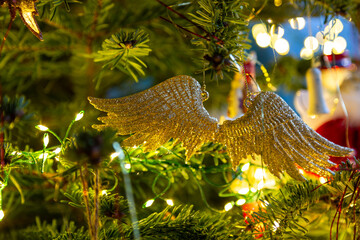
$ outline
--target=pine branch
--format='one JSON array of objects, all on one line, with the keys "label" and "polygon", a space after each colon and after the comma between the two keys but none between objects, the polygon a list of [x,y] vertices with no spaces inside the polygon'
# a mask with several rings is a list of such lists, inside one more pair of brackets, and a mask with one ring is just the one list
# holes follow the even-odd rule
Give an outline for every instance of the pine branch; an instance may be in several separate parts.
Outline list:
[{"label": "pine branch", "polygon": [[148,55],[151,50],[147,44],[149,41],[149,37],[144,31],[140,30],[130,33],[122,31],[114,35],[109,39],[105,40],[102,45],[102,49],[94,59],[95,62],[107,62],[103,65],[103,69],[109,67],[112,69],[117,68],[122,71],[132,76],[135,81],[139,81],[138,80],[137,74],[146,75],[142,68],[147,66],[140,58]]}]

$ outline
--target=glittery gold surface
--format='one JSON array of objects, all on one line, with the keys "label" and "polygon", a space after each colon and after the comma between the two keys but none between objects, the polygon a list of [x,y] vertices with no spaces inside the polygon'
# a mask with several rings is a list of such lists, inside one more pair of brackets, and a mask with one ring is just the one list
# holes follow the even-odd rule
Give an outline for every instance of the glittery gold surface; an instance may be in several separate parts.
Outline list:
[{"label": "glittery gold surface", "polygon": [[292,178],[302,179],[295,163],[307,170],[323,175],[330,173],[325,169],[333,165],[328,160],[330,156],[345,156],[350,153],[351,149],[339,146],[322,137],[305,124],[279,96],[271,92],[261,92],[256,96],[245,115],[233,121],[225,121],[222,125],[218,124],[217,119],[211,117],[203,106],[201,94],[201,87],[196,80],[188,76],[176,76],[142,92],[126,97],[115,99],[102,99],[89,97],[90,103],[100,110],[108,113],[107,116],[98,118],[105,124],[93,126],[98,129],[109,127],[116,129],[119,135],[133,134],[121,144],[130,147],[141,144],[145,151],[152,151],[164,144],[172,138],[177,139],[182,143],[186,150],[186,157],[187,161],[205,142],[216,142],[224,144],[231,159],[234,169],[239,165],[241,160],[256,154],[261,155],[264,162],[272,173],[277,176],[282,172],[286,171]]},{"label": "glittery gold surface", "polygon": [[36,0],[17,0],[19,1],[15,1],[15,6],[19,11],[22,20],[26,26],[39,40],[43,40],[41,31],[36,21],[34,16],[38,16],[39,15],[35,4]]}]

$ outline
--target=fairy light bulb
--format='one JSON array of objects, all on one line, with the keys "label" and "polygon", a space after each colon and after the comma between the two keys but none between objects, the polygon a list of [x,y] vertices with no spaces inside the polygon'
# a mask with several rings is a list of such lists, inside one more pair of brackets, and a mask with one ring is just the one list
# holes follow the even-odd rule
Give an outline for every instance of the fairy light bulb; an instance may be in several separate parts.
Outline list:
[{"label": "fairy light bulb", "polygon": [[260,24],[255,24],[252,28],[252,34],[254,38],[255,39],[256,39],[258,34],[263,33],[267,33],[267,28],[265,24],[259,23]]},{"label": "fairy light bulb", "polygon": [[174,204],[173,200],[171,199],[166,199],[166,203],[170,206],[173,206]]},{"label": "fairy light bulb", "polygon": [[288,20],[292,29],[302,30],[305,27],[306,23],[305,19],[302,17],[298,17],[296,18],[292,18]]},{"label": "fairy light bulb", "polygon": [[343,25],[340,19],[335,19],[331,20],[329,24],[329,28],[332,29],[333,32],[337,35],[343,31]]},{"label": "fairy light bulb", "polygon": [[238,190],[238,193],[242,195],[246,195],[250,190],[249,188],[242,188]]},{"label": "fairy light bulb", "polygon": [[232,203],[234,202],[227,202],[229,203],[225,204],[224,209],[226,211],[228,211],[232,209],[234,204]]},{"label": "fairy light bulb", "polygon": [[240,206],[246,203],[246,200],[241,198],[237,200],[235,204],[238,206]]},{"label": "fairy light bulb", "polygon": [[76,116],[74,121],[78,121],[83,118],[84,114],[84,111],[80,111]]},{"label": "fairy light bulb", "polygon": [[324,44],[326,40],[324,33],[325,32],[319,31],[321,32],[318,32],[315,36],[317,40],[320,45],[324,45]]},{"label": "fairy light bulb", "polygon": [[270,29],[270,34],[271,36],[275,35],[278,37],[276,38],[280,38],[283,37],[284,33],[284,28],[280,26],[275,26],[277,25],[273,24]]},{"label": "fairy light bulb", "polygon": [[314,52],[310,49],[306,48],[302,48],[302,50],[300,52],[300,56],[302,59],[309,60],[313,58],[314,54]]},{"label": "fairy light bulb", "polygon": [[49,143],[49,137],[48,133],[45,133],[43,139],[44,148],[46,148]]},{"label": "fairy light bulb", "polygon": [[101,194],[103,195],[107,195],[107,190],[102,190]]},{"label": "fairy light bulb", "polygon": [[289,52],[290,48],[288,41],[286,39],[280,38],[282,39],[277,39],[275,43],[274,48],[278,54],[282,55],[286,55]]},{"label": "fairy light bulb", "polygon": [[342,54],[345,50],[347,46],[347,42],[346,42],[345,38],[344,38],[340,36],[339,36],[335,38],[333,42],[333,50],[335,54]]},{"label": "fairy light bulb", "polygon": [[264,181],[262,180],[258,183],[257,188],[259,190],[260,190],[264,188],[265,186]]},{"label": "fairy light bulb", "polygon": [[274,231],[278,229],[280,226],[279,222],[275,221],[273,223],[273,229]]},{"label": "fairy light bulb", "polygon": [[3,210],[0,210],[0,221],[2,221],[2,219],[3,219],[5,215]]},{"label": "fairy light bulb", "polygon": [[255,177],[255,179],[260,180],[264,178],[265,176],[266,178],[265,170],[262,168],[257,168],[254,175]]},{"label": "fairy light bulb", "polygon": [[334,46],[334,43],[331,41],[326,41],[324,44],[323,53],[326,55],[330,55],[332,54],[332,50]]},{"label": "fairy light bulb", "polygon": [[311,36],[307,37],[304,41],[304,44],[305,48],[315,51],[318,49],[319,45],[318,41],[315,37]]},{"label": "fairy light bulb", "polygon": [[250,166],[250,163],[247,163],[243,165],[241,169],[242,172],[244,172],[248,170]]},{"label": "fairy light bulb", "polygon": [[269,46],[271,42],[271,36],[267,33],[259,33],[256,38],[256,42],[260,47],[265,48]]},{"label": "fairy light bulb", "polygon": [[320,177],[319,180],[321,184],[325,184],[327,181],[324,177]]},{"label": "fairy light bulb", "polygon": [[112,160],[119,156],[121,154],[119,152],[115,152],[110,155],[110,159]]},{"label": "fairy light bulb", "polygon": [[48,127],[47,127],[43,125],[38,125],[36,126],[35,127],[35,128],[41,131],[48,131],[49,130]]},{"label": "fairy light bulb", "polygon": [[144,207],[149,207],[154,203],[154,199],[152,199],[148,200],[146,203],[145,201]]},{"label": "fairy light bulb", "polygon": [[39,159],[41,159],[46,160],[49,154],[47,153],[43,153],[39,155]]},{"label": "fairy light bulb", "polygon": [[131,168],[131,164],[130,163],[126,163],[124,167],[129,170]]},{"label": "fairy light bulb", "polygon": [[61,152],[61,148],[57,148],[53,151],[55,154],[59,154]]}]

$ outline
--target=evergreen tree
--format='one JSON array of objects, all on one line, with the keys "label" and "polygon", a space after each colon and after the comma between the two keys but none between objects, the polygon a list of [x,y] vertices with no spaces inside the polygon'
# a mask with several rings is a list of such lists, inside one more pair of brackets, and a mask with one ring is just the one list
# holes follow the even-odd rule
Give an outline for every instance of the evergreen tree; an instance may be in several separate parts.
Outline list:
[{"label": "evergreen tree", "polygon": [[[243,63],[250,54],[249,25],[252,21],[270,18],[279,23],[289,18],[307,14],[326,16],[328,20],[337,15],[348,17],[360,30],[359,12],[360,4],[359,0],[304,0],[280,1],[201,0],[181,1],[48,0],[3,0],[0,17],[3,39],[0,59],[1,131],[0,136],[1,158],[0,185],[0,239],[136,239],[140,235],[142,239],[292,239],[359,239],[359,170],[348,162],[342,164],[334,176],[322,184],[316,180],[296,181],[287,176],[276,180],[276,186],[251,188],[262,179],[254,174],[265,165],[258,161],[241,164],[237,171],[233,170],[225,147],[215,143],[207,143],[186,163],[184,147],[173,139],[155,151],[145,152],[141,146],[130,148],[116,148],[114,143],[122,142],[126,136],[118,136],[110,129],[100,132],[91,127],[100,113],[88,103],[87,96],[111,98],[127,96],[146,89],[175,75],[192,75],[205,85],[211,97],[204,103],[207,109],[220,109],[224,106],[235,74],[238,70],[231,62]],[[235,187],[241,188],[244,183],[248,192],[236,191]],[[32,18],[36,21],[42,34],[37,33]],[[260,80],[259,84],[266,89],[267,82]],[[132,192],[134,200],[129,197],[129,188]]]}]

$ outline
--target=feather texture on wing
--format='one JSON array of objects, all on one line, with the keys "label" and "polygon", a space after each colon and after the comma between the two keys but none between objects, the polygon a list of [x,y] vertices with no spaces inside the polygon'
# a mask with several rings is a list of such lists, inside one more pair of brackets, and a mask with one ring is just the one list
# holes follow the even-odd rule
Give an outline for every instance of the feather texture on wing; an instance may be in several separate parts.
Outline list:
[{"label": "feather texture on wing", "polygon": [[241,160],[256,154],[261,155],[264,162],[268,167],[271,173],[279,177],[280,173],[285,171],[294,178],[302,179],[295,164],[300,166],[307,170],[323,175],[329,174],[327,168],[333,165],[328,160],[329,156],[347,156],[352,150],[335,144],[322,137],[304,123],[286,103],[277,94],[270,92],[261,92],[255,98],[246,113],[238,119],[225,121],[222,125],[217,124],[217,119],[211,117],[204,107],[202,101],[202,92],[200,84],[194,79],[188,76],[178,76],[167,80],[145,91],[126,97],[114,99],[102,99],[89,97],[90,103],[100,110],[107,112],[107,116],[98,118],[104,125],[93,125],[98,129],[112,127],[121,135],[133,134],[122,142],[124,146],[142,145],[145,151],[153,151],[171,139],[177,139],[182,142],[186,150],[186,157],[187,161],[205,142],[217,142],[225,145],[235,170]]},{"label": "feather texture on wing", "polygon": [[90,103],[100,110],[109,113],[106,117],[99,118],[105,125],[94,125],[95,128],[100,129],[109,126],[117,130],[118,134],[123,135],[134,134],[123,142],[123,145],[130,147],[143,144],[144,149],[148,151],[155,150],[172,138],[177,139],[182,142],[186,150],[187,161],[204,143],[213,141],[214,137],[218,130],[217,119],[211,117],[203,106],[201,94],[202,93],[200,84],[194,79],[188,76],[178,76],[167,80],[145,91],[126,97],[114,99],[102,99],[89,97]]},{"label": "feather texture on wing", "polygon": [[233,121],[225,121],[220,127],[219,137],[218,141],[227,146],[227,151],[230,156],[234,167],[238,166],[240,161],[250,155],[256,154],[261,155],[264,162],[268,167],[271,173],[277,176],[284,171],[294,178],[299,179],[303,179],[294,163],[309,171],[322,175],[329,175],[327,168],[333,165],[329,160],[329,156],[347,156],[353,149],[342,147],[331,142],[321,136],[304,123],[288,105],[284,100],[274,93],[270,92],[260,92],[253,101],[248,110],[243,116]]}]

